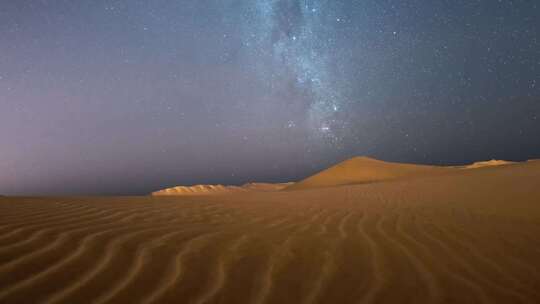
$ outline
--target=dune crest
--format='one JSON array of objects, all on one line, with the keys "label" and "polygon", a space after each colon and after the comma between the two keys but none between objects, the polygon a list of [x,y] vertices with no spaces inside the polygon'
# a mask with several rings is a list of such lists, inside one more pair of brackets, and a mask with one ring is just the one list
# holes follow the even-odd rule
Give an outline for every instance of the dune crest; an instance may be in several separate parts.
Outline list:
[{"label": "dune crest", "polygon": [[212,185],[177,186],[153,192],[152,195],[155,196],[171,195],[184,196],[211,195],[217,195],[230,194],[254,191],[259,192],[265,192],[278,191],[293,184],[294,183],[248,183],[241,186]]},{"label": "dune crest", "polygon": [[295,190],[346,185],[371,183],[397,179],[402,178],[410,178],[451,172],[449,167],[434,166],[387,162],[367,157],[354,157],[329,168],[309,177],[286,188],[286,190]]},{"label": "dune crest", "polygon": [[485,167],[495,166],[508,165],[515,164],[516,162],[502,160],[498,160],[492,159],[493,160],[476,162],[470,165],[464,166],[465,169],[473,169]]},{"label": "dune crest", "polygon": [[225,194],[237,192],[247,191],[241,187],[235,186],[213,185],[196,185],[192,186],[179,186],[165,189],[157,191],[151,194],[155,196],[166,195],[206,195]]},{"label": "dune crest", "polygon": [[363,156],[359,156],[344,161],[297,182],[281,183],[248,183],[241,186],[211,185],[179,186],[153,192],[152,195],[158,196],[163,195],[177,195],[182,196],[236,194],[234,193],[255,192],[262,192],[287,191],[360,184],[376,183],[394,180],[435,176],[460,172],[458,169],[471,169],[516,164],[516,162],[501,160],[494,160],[476,162],[470,165],[456,166],[442,166],[389,162]]}]

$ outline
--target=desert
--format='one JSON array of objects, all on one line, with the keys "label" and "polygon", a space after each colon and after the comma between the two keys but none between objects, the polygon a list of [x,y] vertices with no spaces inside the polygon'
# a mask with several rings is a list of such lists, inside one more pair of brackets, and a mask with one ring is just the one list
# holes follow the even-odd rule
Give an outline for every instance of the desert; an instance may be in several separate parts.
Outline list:
[{"label": "desert", "polygon": [[297,183],[274,187],[254,187],[250,190],[193,195],[161,195],[134,197],[1,197],[0,204],[0,303],[536,303],[540,301],[540,160],[501,165],[461,167],[423,166],[391,163],[362,157],[349,160]]},{"label": "desert", "polygon": [[98,1],[0,0],[0,304],[402,304],[540,304],[540,1],[260,0],[104,0]]}]

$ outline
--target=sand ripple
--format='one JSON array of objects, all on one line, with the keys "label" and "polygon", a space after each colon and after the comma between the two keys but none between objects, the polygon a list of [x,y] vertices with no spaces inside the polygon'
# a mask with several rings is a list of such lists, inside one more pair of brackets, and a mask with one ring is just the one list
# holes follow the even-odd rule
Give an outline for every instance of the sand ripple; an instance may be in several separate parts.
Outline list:
[{"label": "sand ripple", "polygon": [[[424,179],[280,193],[183,198],[170,197],[78,198],[68,199],[0,198],[0,303],[248,303],[540,303],[540,223],[537,187],[528,186],[525,180],[504,183],[506,188],[495,194],[489,194],[502,180],[486,175],[472,192],[462,185],[476,180],[461,176],[438,177],[438,181]],[[485,170],[463,170],[461,174],[487,174]]]}]

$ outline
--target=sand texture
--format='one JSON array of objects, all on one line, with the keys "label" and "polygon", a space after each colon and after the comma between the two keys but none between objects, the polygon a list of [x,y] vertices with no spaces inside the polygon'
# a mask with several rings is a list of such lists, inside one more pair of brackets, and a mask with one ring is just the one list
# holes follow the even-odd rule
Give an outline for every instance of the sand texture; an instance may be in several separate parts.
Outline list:
[{"label": "sand texture", "polygon": [[540,303],[540,160],[501,166],[483,166],[469,170],[385,163],[363,158],[346,162],[280,191],[245,191],[224,195],[122,197],[112,198],[0,198],[0,303]]}]

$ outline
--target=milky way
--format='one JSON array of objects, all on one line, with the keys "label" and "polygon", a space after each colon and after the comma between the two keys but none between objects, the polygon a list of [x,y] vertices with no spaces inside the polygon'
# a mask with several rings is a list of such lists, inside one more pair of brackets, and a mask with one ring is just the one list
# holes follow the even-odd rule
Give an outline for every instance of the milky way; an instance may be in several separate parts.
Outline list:
[{"label": "milky way", "polygon": [[[337,114],[347,100],[345,88],[349,85],[348,79],[337,76],[341,64],[352,59],[338,50],[334,36],[336,24],[347,21],[342,18],[337,6],[331,2],[323,1],[267,0],[259,0],[246,7],[243,43],[247,53],[252,56],[261,77],[268,84],[269,94],[275,94],[282,90],[294,90],[295,100],[290,101],[307,104],[305,123],[314,136],[321,136],[339,143],[344,123]],[[291,125],[298,125],[293,120]]]}]

